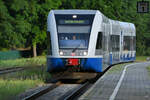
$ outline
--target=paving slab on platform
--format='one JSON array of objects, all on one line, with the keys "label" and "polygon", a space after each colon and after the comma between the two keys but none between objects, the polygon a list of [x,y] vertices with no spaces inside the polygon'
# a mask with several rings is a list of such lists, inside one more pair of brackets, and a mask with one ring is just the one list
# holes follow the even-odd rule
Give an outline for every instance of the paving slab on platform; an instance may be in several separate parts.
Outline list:
[{"label": "paving slab on platform", "polygon": [[[121,66],[117,66],[113,67],[101,78],[96,82],[94,86],[93,86],[85,93],[78,99],[81,100],[150,100],[150,76],[146,68],[148,66],[150,66],[150,62],[146,62],[142,63],[137,63],[130,65],[131,64]],[[113,70],[117,68],[118,67],[117,71],[115,70]],[[126,66],[127,68],[125,68]],[[124,70],[126,69],[126,71]],[[123,74],[124,72],[124,76]]]}]

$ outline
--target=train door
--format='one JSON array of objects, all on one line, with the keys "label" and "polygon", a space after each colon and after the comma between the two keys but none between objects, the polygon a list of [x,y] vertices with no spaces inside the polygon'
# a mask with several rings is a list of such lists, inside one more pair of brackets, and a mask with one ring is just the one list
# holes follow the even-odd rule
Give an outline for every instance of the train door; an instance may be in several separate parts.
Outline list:
[{"label": "train door", "polygon": [[104,66],[103,67],[104,69],[109,66],[109,59],[110,61],[109,52],[109,37],[110,31],[109,33],[110,29],[109,30],[110,25],[109,24],[105,24],[104,22],[103,27],[103,32],[104,30],[102,41],[103,46],[102,44],[103,52],[103,64]]},{"label": "train door", "polygon": [[123,31],[121,29],[120,38],[120,63],[123,59]]}]

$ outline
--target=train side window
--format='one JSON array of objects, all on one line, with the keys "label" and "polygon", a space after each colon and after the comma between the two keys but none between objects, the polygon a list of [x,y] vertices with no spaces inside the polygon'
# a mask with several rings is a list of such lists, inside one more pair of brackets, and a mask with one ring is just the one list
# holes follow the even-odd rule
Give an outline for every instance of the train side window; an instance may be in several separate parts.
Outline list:
[{"label": "train side window", "polygon": [[52,51],[51,42],[51,35],[49,31],[47,31],[47,53],[48,55],[52,55]]},{"label": "train side window", "polygon": [[111,35],[110,40],[111,40],[110,44],[111,48],[111,51],[113,51],[114,45],[114,40],[113,35]]},{"label": "train side window", "polygon": [[130,51],[133,51],[134,49],[134,42],[133,44],[134,40],[132,35],[130,38]]},{"label": "train side window", "polygon": [[98,35],[97,40],[96,49],[102,49],[102,32],[99,32]]},{"label": "train side window", "polygon": [[112,52],[119,51],[120,49],[120,43],[119,45],[120,41],[119,43],[120,39],[120,36],[118,35],[111,35],[111,41],[110,45],[111,43],[111,48]]},{"label": "train side window", "polygon": [[131,41],[130,43],[131,39],[130,36],[124,36],[124,51],[130,51],[131,49],[131,43],[130,45]]},{"label": "train side window", "polygon": [[136,36],[134,36],[133,39],[133,50],[136,51]]},{"label": "train side window", "polygon": [[118,34],[116,38],[116,43],[117,47],[116,51],[119,51],[120,49],[120,36]]}]

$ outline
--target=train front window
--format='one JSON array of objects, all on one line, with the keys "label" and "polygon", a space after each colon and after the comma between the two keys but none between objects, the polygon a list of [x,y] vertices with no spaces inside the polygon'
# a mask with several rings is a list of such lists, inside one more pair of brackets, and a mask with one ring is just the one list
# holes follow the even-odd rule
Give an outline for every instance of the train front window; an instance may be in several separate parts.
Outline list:
[{"label": "train front window", "polygon": [[58,36],[59,48],[62,49],[76,49],[74,48],[81,49],[87,49],[88,47],[90,35],[92,23],[93,23],[94,15],[75,15],[78,17],[74,18],[73,19],[73,15],[55,15],[57,27]]},{"label": "train front window", "polygon": [[70,26],[62,25],[58,25],[58,33],[90,33],[90,25],[84,26]]},{"label": "train front window", "polygon": [[59,36],[59,47],[62,48],[78,48],[82,49],[80,48],[84,49],[88,48],[89,34],[81,33],[69,33],[71,34],[65,33],[60,33]]}]

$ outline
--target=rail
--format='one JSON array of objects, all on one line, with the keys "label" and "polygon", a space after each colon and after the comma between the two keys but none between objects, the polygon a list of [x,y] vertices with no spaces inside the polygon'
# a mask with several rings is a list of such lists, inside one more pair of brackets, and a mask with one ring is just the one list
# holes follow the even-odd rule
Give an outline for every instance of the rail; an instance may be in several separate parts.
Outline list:
[{"label": "rail", "polygon": [[23,100],[34,100],[39,97],[51,91],[61,85],[61,83],[60,82],[56,82],[56,83],[50,86],[49,86],[46,88],[34,93],[22,99]]},{"label": "rail", "polygon": [[0,75],[9,73],[18,71],[23,70],[25,69],[21,67],[15,67],[13,68],[8,68],[0,69]]}]

